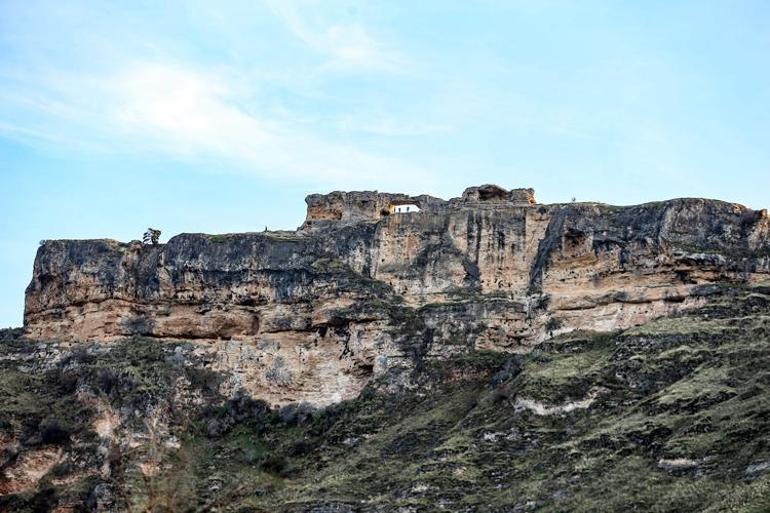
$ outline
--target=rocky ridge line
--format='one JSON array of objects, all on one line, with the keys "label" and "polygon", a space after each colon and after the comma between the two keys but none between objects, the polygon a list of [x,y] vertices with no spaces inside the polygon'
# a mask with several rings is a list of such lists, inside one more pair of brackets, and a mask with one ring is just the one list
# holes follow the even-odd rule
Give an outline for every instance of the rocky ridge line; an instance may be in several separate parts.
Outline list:
[{"label": "rocky ridge line", "polygon": [[[302,400],[322,405],[356,396],[373,375],[381,375],[396,366],[482,349],[522,353],[551,336],[576,330],[615,331],[701,305],[720,283],[767,283],[770,275],[770,223],[766,210],[755,211],[737,204],[701,199],[681,199],[624,207],[593,203],[537,205],[532,189],[507,190],[487,185],[467,189],[461,198],[450,199],[371,192],[341,192],[309,196],[307,221],[296,231],[217,235],[182,234],[156,246],[107,240],[47,241],[38,251],[25,303],[25,334],[32,340],[108,341],[130,336],[194,340],[210,355],[212,368],[227,370],[237,377],[228,386],[280,404]],[[394,215],[389,208],[395,203],[414,203],[421,212]]]}]

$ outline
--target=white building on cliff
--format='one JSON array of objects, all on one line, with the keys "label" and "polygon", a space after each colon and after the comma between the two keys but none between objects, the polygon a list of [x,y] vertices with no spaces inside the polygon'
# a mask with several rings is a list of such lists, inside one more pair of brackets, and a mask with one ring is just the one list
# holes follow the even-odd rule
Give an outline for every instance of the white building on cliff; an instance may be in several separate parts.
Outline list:
[{"label": "white building on cliff", "polygon": [[390,203],[389,208],[390,215],[391,214],[419,213],[421,209],[418,204],[408,201],[397,201]]}]

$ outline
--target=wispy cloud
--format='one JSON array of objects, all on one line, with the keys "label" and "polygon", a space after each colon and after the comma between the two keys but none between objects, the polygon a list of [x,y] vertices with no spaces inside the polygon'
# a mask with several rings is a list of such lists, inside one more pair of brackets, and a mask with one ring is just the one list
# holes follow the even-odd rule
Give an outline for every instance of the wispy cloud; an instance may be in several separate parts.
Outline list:
[{"label": "wispy cloud", "polygon": [[148,144],[183,157],[220,157],[242,166],[259,169],[266,175],[318,180],[338,184],[382,181],[383,177],[396,182],[417,171],[406,164],[343,144],[317,137],[311,133],[286,124],[285,120],[270,119],[244,110],[236,101],[234,90],[212,73],[153,64],[137,66],[124,74],[111,78],[108,82],[116,94],[116,107],[111,116],[117,127],[130,137],[144,140]]},{"label": "wispy cloud", "polygon": [[[174,64],[154,62],[131,64],[126,69],[104,77],[81,76],[61,81],[55,92],[40,84],[25,94],[19,91],[3,96],[4,103],[26,112],[27,127],[23,121],[5,122],[0,118],[0,132],[38,144],[75,144],[75,137],[83,144],[89,142],[96,148],[159,154],[189,161],[221,162],[222,167],[282,180],[300,180],[332,187],[369,186],[385,186],[425,176],[425,172],[407,163],[318,135],[301,123],[293,125],[290,116],[274,118],[248,108],[242,97],[244,79],[230,69],[202,69]],[[30,123],[30,110],[41,116],[39,123]]]},{"label": "wispy cloud", "polygon": [[[41,32],[48,30],[53,20],[44,19],[39,27],[28,23],[26,31],[7,32],[0,41],[14,55],[25,57],[0,64],[0,136],[47,148],[62,149],[68,151],[160,156],[207,166],[215,162],[219,171],[225,170],[330,187],[386,187],[407,180],[419,187],[419,181],[431,181],[425,170],[391,156],[359,139],[356,134],[398,135],[422,133],[426,127],[401,125],[397,120],[349,123],[335,120],[367,117],[359,112],[325,114],[329,83],[333,76],[398,70],[404,59],[372,35],[363,22],[344,9],[330,14],[323,4],[280,2],[217,9],[222,23],[205,26],[226,33],[235,8],[244,12],[233,19],[263,20],[270,12],[275,18],[269,28],[285,35],[280,45],[299,40],[302,48],[290,50],[300,57],[296,66],[284,57],[273,62],[260,51],[250,52],[249,40],[240,40],[228,55],[229,60],[192,58],[188,50],[198,44],[193,38],[182,44],[170,44],[167,36],[155,26],[144,27],[130,10],[119,11],[126,25],[117,24],[114,13],[80,7],[55,28],[61,37],[79,43],[83,19],[98,29],[87,32],[88,41],[109,41],[106,45],[75,44],[65,64],[51,58],[57,49],[29,43],[38,39],[48,41]],[[117,41],[99,29],[121,32]],[[207,33],[204,45],[216,40],[216,33]],[[33,14],[27,11],[14,13],[19,18]],[[302,81],[304,74],[312,74],[312,81]],[[246,26],[240,26],[240,34],[247,34]]]},{"label": "wispy cloud", "polygon": [[406,60],[394,50],[388,47],[373,36],[361,22],[354,20],[337,21],[323,15],[328,7],[323,3],[309,2],[300,3],[278,0],[272,0],[266,3],[275,16],[280,19],[291,33],[313,51],[325,57],[324,67],[331,69],[373,70],[393,72],[403,68]]}]

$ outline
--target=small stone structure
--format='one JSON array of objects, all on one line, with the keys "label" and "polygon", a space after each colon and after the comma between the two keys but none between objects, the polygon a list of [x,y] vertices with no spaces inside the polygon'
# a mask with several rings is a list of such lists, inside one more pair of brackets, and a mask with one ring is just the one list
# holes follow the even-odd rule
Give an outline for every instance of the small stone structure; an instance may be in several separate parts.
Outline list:
[{"label": "small stone structure", "polygon": [[406,200],[404,201],[396,201],[392,202],[389,206],[389,214],[395,214],[418,213],[422,210],[416,202],[410,200]]},{"label": "small stone structure", "polygon": [[496,185],[491,184],[487,184],[476,187],[470,187],[465,190],[462,196],[462,200],[467,203],[511,203],[517,206],[527,206],[536,204],[533,188],[523,188],[508,190]]},{"label": "small stone structure", "polygon": [[308,207],[306,219],[300,229],[304,233],[326,228],[330,226],[350,225],[362,222],[376,222],[390,215],[418,213],[434,215],[444,213],[453,210],[469,208],[485,210],[508,206],[517,207],[529,207],[536,204],[534,190],[530,188],[523,188],[508,190],[496,185],[486,184],[465,189],[461,197],[447,200],[426,195],[412,196],[404,194],[381,193],[377,191],[337,191],[327,194],[314,194],[307,196],[306,201]]}]

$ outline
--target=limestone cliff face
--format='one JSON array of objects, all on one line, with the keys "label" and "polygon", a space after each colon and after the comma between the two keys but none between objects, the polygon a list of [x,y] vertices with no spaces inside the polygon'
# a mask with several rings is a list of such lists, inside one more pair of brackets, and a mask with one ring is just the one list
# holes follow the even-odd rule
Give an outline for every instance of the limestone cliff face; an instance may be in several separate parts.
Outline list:
[{"label": "limestone cliff face", "polygon": [[[722,282],[764,283],[770,279],[770,222],[766,212],[714,200],[682,199],[625,207],[588,203],[537,205],[531,189],[508,190],[481,185],[450,201],[424,196],[355,192],[308,196],[308,218],[298,231],[223,235],[183,234],[157,246],[103,240],[46,242],[39,248],[26,298],[25,329],[31,339],[109,340],[132,335],[199,341],[214,367],[232,371],[234,388],[244,388],[261,397],[280,403],[302,400],[322,404],[355,396],[371,375],[387,372],[395,366],[419,364],[420,359],[478,348],[520,352],[554,334],[575,330],[615,330],[637,325],[649,319],[701,304],[713,285]],[[410,201],[420,206],[420,213],[388,214],[393,201]]]}]

